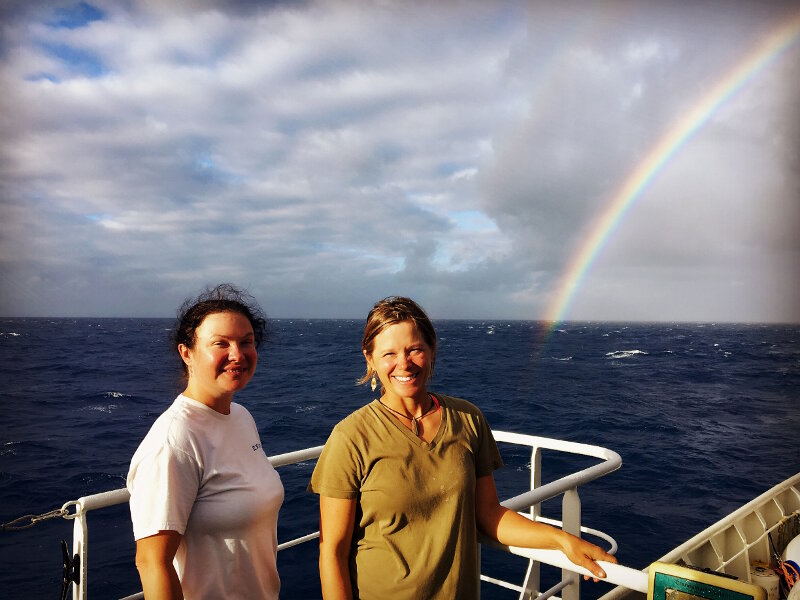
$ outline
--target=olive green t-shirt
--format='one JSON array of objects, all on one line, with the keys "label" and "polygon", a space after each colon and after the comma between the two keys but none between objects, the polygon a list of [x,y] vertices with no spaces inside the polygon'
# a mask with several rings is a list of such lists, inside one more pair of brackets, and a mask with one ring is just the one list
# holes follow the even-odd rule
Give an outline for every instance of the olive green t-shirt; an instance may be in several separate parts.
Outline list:
[{"label": "olive green t-shirt", "polygon": [[478,408],[464,400],[436,394],[442,410],[441,426],[430,444],[416,436],[376,400],[356,411],[336,425],[324,447],[308,487],[309,491],[333,498],[358,499],[350,558],[350,568],[354,597],[362,600],[381,599],[477,599],[479,582],[475,512],[475,480],[502,466],[502,460],[486,420]]}]

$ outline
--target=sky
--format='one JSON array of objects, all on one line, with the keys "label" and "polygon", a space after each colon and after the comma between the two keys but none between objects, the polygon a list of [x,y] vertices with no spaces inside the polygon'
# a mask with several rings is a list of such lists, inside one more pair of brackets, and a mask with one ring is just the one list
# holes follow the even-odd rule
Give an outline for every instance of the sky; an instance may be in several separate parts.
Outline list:
[{"label": "sky", "polygon": [[[390,294],[417,299],[434,318],[743,322],[800,322],[800,3],[766,0],[424,2],[398,0],[301,2],[116,0],[0,2],[0,316],[171,317],[180,303],[206,286],[228,281],[250,290],[271,317],[363,318],[374,302]],[[630,178],[646,168],[648,157],[657,159],[645,180],[605,227],[600,222]],[[661,153],[665,138],[684,132]],[[784,43],[765,47],[782,30]]]}]

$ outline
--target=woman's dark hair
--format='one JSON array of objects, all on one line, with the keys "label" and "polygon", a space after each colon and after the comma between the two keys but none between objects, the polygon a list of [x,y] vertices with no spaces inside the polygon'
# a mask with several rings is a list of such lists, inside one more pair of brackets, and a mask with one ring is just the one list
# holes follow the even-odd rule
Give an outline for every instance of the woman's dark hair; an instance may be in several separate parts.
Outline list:
[{"label": "woman's dark hair", "polygon": [[[368,315],[362,339],[362,349],[367,355],[371,355],[374,348],[374,339],[386,328],[395,324],[410,321],[414,324],[433,353],[429,378],[433,373],[435,361],[437,340],[435,330],[431,321],[423,309],[415,302],[409,298],[398,296],[391,296],[377,302],[370,311]],[[362,384],[370,380],[373,374],[371,367],[367,364],[366,373],[357,383]]]},{"label": "woman's dark hair", "polygon": [[[247,318],[253,328],[255,347],[259,347],[264,339],[266,331],[266,317],[262,309],[251,295],[231,284],[225,283],[212,288],[207,288],[195,298],[187,299],[178,310],[177,319],[171,332],[170,340],[173,350],[177,350],[178,346],[182,344],[189,348],[193,348],[196,341],[196,331],[206,317],[212,314],[227,312],[239,313]],[[189,373],[185,363],[180,360],[185,374]]]}]

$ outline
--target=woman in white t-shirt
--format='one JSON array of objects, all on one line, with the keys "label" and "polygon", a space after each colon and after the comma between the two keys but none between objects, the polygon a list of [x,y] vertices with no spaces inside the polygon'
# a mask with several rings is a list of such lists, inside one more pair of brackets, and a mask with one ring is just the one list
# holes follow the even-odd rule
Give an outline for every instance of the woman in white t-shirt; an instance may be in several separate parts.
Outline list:
[{"label": "woman in white t-shirt", "polygon": [[279,598],[280,582],[276,567],[277,539],[277,515],[283,499],[283,488],[279,477],[264,452],[254,420],[245,408],[233,402],[234,393],[244,388],[256,369],[258,348],[264,336],[266,321],[260,308],[248,295],[225,283],[184,304],[172,333],[172,342],[181,359],[187,387],[153,425],[132,458],[127,483],[136,548],[136,564],[147,600],[159,598]]}]

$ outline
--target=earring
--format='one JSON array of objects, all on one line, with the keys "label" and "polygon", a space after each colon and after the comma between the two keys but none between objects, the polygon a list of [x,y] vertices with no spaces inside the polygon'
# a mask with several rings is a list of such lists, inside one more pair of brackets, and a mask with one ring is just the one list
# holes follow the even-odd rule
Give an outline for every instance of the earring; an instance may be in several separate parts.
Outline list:
[{"label": "earring", "polygon": [[377,386],[377,381],[374,373],[373,373],[371,381],[371,390],[374,392],[376,390]]}]

